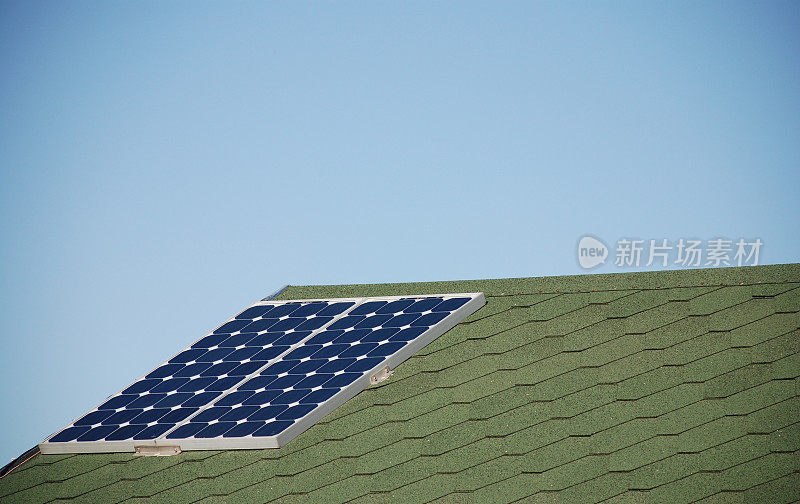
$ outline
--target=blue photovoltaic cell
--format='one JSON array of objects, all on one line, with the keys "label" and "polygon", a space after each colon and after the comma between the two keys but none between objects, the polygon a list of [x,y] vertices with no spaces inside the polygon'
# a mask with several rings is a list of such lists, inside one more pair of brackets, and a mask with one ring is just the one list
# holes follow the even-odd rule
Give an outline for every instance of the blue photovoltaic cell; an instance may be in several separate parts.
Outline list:
[{"label": "blue photovoltaic cell", "polygon": [[[217,406],[201,411],[249,375],[254,373],[294,345],[353,306],[356,302],[330,302],[318,301],[265,304],[248,308],[214,331],[122,391],[48,440],[49,442],[142,440],[155,439],[193,415],[197,418],[210,418],[211,412],[219,411]],[[240,415],[256,413],[258,406],[249,407],[252,411],[241,406],[236,412],[220,418],[204,435],[210,435],[222,429],[222,425],[236,426]],[[226,397],[227,403],[238,397],[230,393],[231,398]]]},{"label": "blue photovoltaic cell", "polygon": [[[469,301],[469,297],[445,298],[441,297],[409,298],[392,301],[378,300],[364,302],[252,377],[237,386],[233,391],[218,399],[210,406],[167,435],[168,439],[231,437],[259,437],[274,436],[286,429],[350,385],[427,331]],[[294,324],[293,315],[283,321],[278,327],[303,327]],[[310,312],[316,308],[309,304],[297,310]]]}]

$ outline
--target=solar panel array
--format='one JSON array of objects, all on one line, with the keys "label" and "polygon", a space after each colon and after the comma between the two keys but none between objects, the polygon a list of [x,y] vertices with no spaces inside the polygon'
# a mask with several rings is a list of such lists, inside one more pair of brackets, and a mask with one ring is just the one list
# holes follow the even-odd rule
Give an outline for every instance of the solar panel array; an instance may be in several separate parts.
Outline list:
[{"label": "solar panel array", "polygon": [[399,297],[260,302],[248,308],[42,443],[40,447],[43,453],[131,451],[137,446],[176,445],[183,449],[261,448],[281,446],[367,386],[379,370],[394,367],[486,303],[481,293]]}]

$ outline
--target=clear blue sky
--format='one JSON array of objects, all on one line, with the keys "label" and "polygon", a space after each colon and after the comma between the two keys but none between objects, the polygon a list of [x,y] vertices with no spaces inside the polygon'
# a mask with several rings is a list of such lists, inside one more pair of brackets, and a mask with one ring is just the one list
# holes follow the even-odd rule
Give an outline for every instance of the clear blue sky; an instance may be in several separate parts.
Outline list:
[{"label": "clear blue sky", "polygon": [[[335,3],[45,2],[0,2],[0,428],[0,463],[4,463],[79,416],[239,310],[285,284],[359,283],[581,274],[574,248],[586,232],[612,243],[619,238],[761,238],[761,264],[800,260],[800,2],[525,2],[521,3],[391,2]],[[619,271],[610,263],[594,271]]]}]

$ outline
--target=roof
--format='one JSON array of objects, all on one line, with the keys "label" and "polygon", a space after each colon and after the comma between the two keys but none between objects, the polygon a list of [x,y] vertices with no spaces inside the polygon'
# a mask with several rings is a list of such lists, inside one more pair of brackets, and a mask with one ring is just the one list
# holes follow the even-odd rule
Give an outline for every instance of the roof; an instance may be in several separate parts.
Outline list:
[{"label": "roof", "polygon": [[1,502],[48,502],[79,497],[82,502],[381,502],[614,502],[789,502],[800,498],[800,264],[787,265],[517,279],[399,284],[289,287],[279,299],[472,292],[485,292],[487,305],[398,367],[391,378],[359,394],[281,449],[185,452],[175,457],[139,457],[128,454],[38,455],[0,480]]}]

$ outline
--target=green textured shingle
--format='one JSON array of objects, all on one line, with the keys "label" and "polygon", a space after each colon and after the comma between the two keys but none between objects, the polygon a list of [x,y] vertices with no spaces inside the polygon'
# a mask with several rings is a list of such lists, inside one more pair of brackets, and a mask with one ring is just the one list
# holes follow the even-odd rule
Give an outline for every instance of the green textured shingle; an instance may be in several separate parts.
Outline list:
[{"label": "green textured shingle", "polygon": [[272,450],[197,451],[166,458],[135,457],[130,454],[39,455],[0,480],[1,502],[54,502],[67,499],[98,503],[327,502],[547,503],[551,502],[664,503],[794,502],[800,497],[800,264],[755,267],[433,283],[289,287],[281,299],[418,294],[483,291],[487,305],[398,367],[390,379],[359,394],[284,447]]}]

